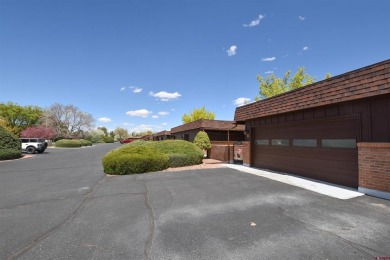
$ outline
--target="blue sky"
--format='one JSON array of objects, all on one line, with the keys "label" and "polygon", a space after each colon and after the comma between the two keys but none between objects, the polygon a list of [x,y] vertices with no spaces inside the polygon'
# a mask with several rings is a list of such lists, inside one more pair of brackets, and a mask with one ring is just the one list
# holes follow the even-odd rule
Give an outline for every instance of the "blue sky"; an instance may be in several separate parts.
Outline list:
[{"label": "blue sky", "polygon": [[180,125],[182,114],[203,106],[216,114],[216,120],[233,120],[236,105],[246,98],[252,100],[258,93],[257,75],[266,76],[271,73],[281,77],[287,70],[295,71],[303,65],[309,74],[321,81],[328,72],[334,76],[390,58],[390,0],[367,0],[255,1],[172,0],[160,1],[136,0],[84,0],[0,0],[0,102],[12,101],[21,105],[37,105],[45,108],[57,102],[65,105],[72,104],[96,118],[96,126],[105,126],[111,130],[120,127],[133,131],[151,130],[156,132]]}]

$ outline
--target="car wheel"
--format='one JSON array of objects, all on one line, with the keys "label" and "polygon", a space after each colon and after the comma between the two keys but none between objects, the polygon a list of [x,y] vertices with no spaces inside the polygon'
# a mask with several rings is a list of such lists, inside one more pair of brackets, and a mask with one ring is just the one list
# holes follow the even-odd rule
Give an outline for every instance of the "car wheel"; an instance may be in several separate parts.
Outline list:
[{"label": "car wheel", "polygon": [[31,146],[29,148],[28,146],[26,150],[28,154],[32,154],[35,153],[35,148]]}]

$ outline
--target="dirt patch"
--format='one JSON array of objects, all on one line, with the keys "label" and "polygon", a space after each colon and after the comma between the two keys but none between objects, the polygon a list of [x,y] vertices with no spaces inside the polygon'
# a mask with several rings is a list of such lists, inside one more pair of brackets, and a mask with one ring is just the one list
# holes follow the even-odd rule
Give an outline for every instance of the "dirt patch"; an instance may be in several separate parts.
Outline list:
[{"label": "dirt patch", "polygon": [[189,166],[173,168],[169,168],[162,171],[160,172],[169,172],[176,171],[191,170],[204,169],[219,168],[226,167],[224,162],[219,161],[214,159],[204,159],[202,164]]}]

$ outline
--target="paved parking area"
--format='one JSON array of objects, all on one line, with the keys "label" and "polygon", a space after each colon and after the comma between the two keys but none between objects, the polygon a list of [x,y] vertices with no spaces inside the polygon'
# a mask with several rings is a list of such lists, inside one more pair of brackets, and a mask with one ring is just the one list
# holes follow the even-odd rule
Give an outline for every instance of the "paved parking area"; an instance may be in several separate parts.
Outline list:
[{"label": "paved parking area", "polygon": [[[390,201],[364,196],[341,200],[274,180],[225,167],[210,169],[152,173],[127,176],[105,176],[101,170],[100,159],[109,145],[93,148],[73,152],[52,150],[49,154],[15,162],[4,162],[0,171],[1,195],[0,220],[0,259],[285,259],[372,259],[383,256],[390,256]],[[29,160],[34,165],[35,171],[27,166]],[[14,181],[15,176],[19,176],[19,182]],[[47,167],[42,166],[42,161],[46,163]]]}]

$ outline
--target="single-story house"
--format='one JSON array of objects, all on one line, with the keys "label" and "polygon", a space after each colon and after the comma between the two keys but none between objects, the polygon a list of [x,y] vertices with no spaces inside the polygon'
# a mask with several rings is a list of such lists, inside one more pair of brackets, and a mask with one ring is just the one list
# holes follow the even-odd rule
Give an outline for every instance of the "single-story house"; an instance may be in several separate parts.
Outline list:
[{"label": "single-story house", "polygon": [[171,129],[171,135],[176,139],[186,140],[192,142],[199,131],[204,131],[207,133],[212,145],[211,149],[207,153],[207,157],[210,158],[215,159],[226,162],[233,162],[234,146],[235,143],[244,141],[245,139],[244,128],[246,127],[242,124],[238,124],[234,121],[212,120],[205,119],[201,119],[196,121],[185,124],[175,127]]},{"label": "single-story house", "polygon": [[153,135],[153,140],[156,141],[168,140],[173,139],[173,138],[170,131],[165,130],[154,134]]},{"label": "single-story house", "polygon": [[192,122],[175,127],[171,129],[171,135],[176,139],[186,140],[192,142],[193,142],[196,135],[199,131],[205,131],[208,135],[211,142],[216,141],[245,141],[244,129],[244,125],[237,124],[233,121],[211,120],[205,119],[201,119]]},{"label": "single-story house", "polygon": [[390,198],[390,59],[381,62],[321,81],[274,97],[259,101],[236,108],[235,115],[235,122],[245,124],[245,132],[248,140],[244,144],[244,164],[258,168],[262,168],[289,173],[336,184],[357,188],[364,193],[382,197]]}]

